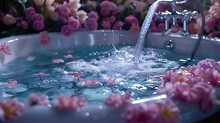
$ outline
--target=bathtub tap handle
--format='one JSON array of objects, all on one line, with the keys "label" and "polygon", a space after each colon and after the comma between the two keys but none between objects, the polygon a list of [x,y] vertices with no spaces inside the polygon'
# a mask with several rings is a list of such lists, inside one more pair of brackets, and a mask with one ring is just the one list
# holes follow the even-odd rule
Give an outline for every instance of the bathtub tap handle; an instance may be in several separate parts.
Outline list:
[{"label": "bathtub tap handle", "polygon": [[187,22],[195,18],[197,18],[198,14],[198,12],[197,11],[193,11],[193,12],[187,10],[183,10],[182,14],[183,16],[182,20],[183,24],[183,30],[182,34],[183,36],[187,36],[189,34],[187,28]]}]

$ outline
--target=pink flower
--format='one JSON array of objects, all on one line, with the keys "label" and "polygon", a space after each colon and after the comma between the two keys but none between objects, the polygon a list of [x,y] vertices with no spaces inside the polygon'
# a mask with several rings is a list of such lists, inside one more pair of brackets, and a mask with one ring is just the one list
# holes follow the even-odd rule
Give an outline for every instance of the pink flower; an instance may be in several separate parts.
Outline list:
[{"label": "pink flower", "polygon": [[39,77],[45,76],[49,76],[51,74],[42,73],[44,72],[40,72],[32,75],[37,76],[41,76]]},{"label": "pink flower", "polygon": [[216,71],[220,72],[220,64],[218,64],[218,62],[212,59],[204,59],[206,60],[199,61],[197,65],[198,66],[204,69],[209,69],[218,70]]},{"label": "pink flower", "polygon": [[4,54],[8,55],[11,55],[11,51],[9,46],[7,45],[5,44],[7,43],[2,43],[4,44],[0,44],[0,52],[1,50]]},{"label": "pink flower", "polygon": [[157,123],[180,123],[181,119],[180,111],[178,107],[171,101],[173,100],[167,99],[163,100],[161,100],[157,102],[158,108],[160,110],[160,114],[159,117],[161,121]]},{"label": "pink flower", "polygon": [[114,94],[110,95],[105,101],[105,104],[113,106],[116,108],[118,108],[125,105],[130,103],[130,95],[127,94],[120,96],[116,94]]},{"label": "pink flower", "polygon": [[112,24],[111,23],[109,20],[102,20],[101,28],[102,26],[103,29],[107,29],[105,30],[111,29]]},{"label": "pink flower", "polygon": [[27,98],[26,103],[28,106],[32,106],[39,105],[49,106],[49,101],[47,96],[39,93],[34,93],[32,94]]},{"label": "pink flower", "polygon": [[33,16],[36,12],[34,8],[32,7],[28,7],[25,12],[25,16],[28,21],[31,21],[33,18]]},{"label": "pink flower", "polygon": [[220,74],[217,70],[213,70],[211,74],[212,74],[210,81],[208,81],[209,83],[215,86],[216,84],[216,86],[220,86]]},{"label": "pink flower", "polygon": [[129,30],[130,33],[135,34],[139,32],[140,30],[140,26],[136,24],[132,24]]},{"label": "pink flower", "polygon": [[61,31],[61,33],[65,35],[66,36],[70,36],[72,34],[72,30],[71,26],[67,25],[63,25],[65,26],[62,26]]},{"label": "pink flower", "polygon": [[36,13],[33,15],[33,19],[34,21],[38,20],[43,21],[44,19],[43,15],[38,13]]},{"label": "pink flower", "polygon": [[40,32],[39,36],[40,34],[40,43],[44,45],[47,45],[49,42],[49,36],[47,31],[44,31]]},{"label": "pink flower", "polygon": [[84,80],[82,83],[83,85],[88,86],[94,86],[100,84],[100,82],[95,79],[93,80]]},{"label": "pink flower", "polygon": [[114,24],[112,29],[115,30],[121,30],[123,25],[123,22],[121,21],[116,21]]},{"label": "pink flower", "polygon": [[29,56],[29,58],[28,56],[26,60],[28,61],[32,61],[36,59],[36,57],[34,56]]},{"label": "pink flower", "polygon": [[74,72],[72,73],[73,75],[74,80],[75,79],[79,79],[81,77],[85,76],[85,74],[81,72]]},{"label": "pink flower", "polygon": [[61,111],[69,111],[76,110],[76,109],[85,105],[85,99],[81,98],[79,98],[72,96],[68,96],[66,97],[57,97],[57,98],[53,100],[53,106],[56,110]]},{"label": "pink flower", "polygon": [[211,32],[214,26],[218,23],[218,19],[214,16],[213,16],[210,14],[206,16],[205,19],[205,30],[207,33]]},{"label": "pink flower", "polygon": [[40,32],[40,43],[44,45],[45,45],[49,43],[49,36],[47,31],[44,31]]},{"label": "pink flower", "polygon": [[94,19],[87,19],[84,24],[85,28],[89,30],[96,30],[98,28],[98,24],[96,20]]},{"label": "pink flower", "polygon": [[146,3],[141,1],[135,1],[134,5],[135,4],[136,11],[138,12],[142,12],[146,6]]},{"label": "pink flower", "polygon": [[157,102],[151,102],[147,104],[145,103],[134,105],[129,106],[127,110],[127,114],[124,116],[125,120],[129,123],[179,123],[180,121],[180,111],[174,103],[169,99],[164,99],[166,100],[155,101]]},{"label": "pink flower", "polygon": [[97,13],[98,12],[92,11],[88,13],[88,19],[95,19],[93,20],[98,21],[99,17]]},{"label": "pink flower", "polygon": [[112,12],[117,9],[117,7],[113,2],[107,1],[103,1],[100,5],[101,9],[101,13],[103,16],[107,16]]},{"label": "pink flower", "polygon": [[116,19],[115,16],[111,16],[109,19],[110,23],[114,24],[112,23],[114,23]]},{"label": "pink flower", "polygon": [[60,4],[56,7],[55,11],[61,16],[68,17],[66,16],[70,15],[70,11],[71,12],[67,4],[63,3],[65,4]]},{"label": "pink flower", "polygon": [[101,13],[103,16],[107,16],[111,13],[110,12],[108,9],[104,8],[101,9]]},{"label": "pink flower", "polygon": [[43,30],[44,28],[44,21],[39,20],[35,20],[37,21],[34,21],[32,27],[36,30]]},{"label": "pink flower", "polygon": [[60,63],[64,63],[64,60],[62,59],[55,59],[51,61],[53,62],[51,63],[56,63],[56,64]]},{"label": "pink flower", "polygon": [[71,28],[72,30],[73,31],[77,31],[80,26],[80,24],[79,20],[78,20],[73,17],[71,17],[70,19],[69,17],[68,24]]},{"label": "pink flower", "polygon": [[26,30],[27,28],[28,30],[28,22],[26,21],[21,21],[20,23],[22,28]]},{"label": "pink flower", "polygon": [[65,55],[64,54],[64,58],[71,59],[73,58],[73,55],[69,54]]},{"label": "pink flower", "polygon": [[220,3],[216,2],[216,3],[213,4],[215,5],[210,6],[210,8],[208,12],[210,13],[208,14],[210,14],[218,19],[219,17],[220,19]]},{"label": "pink flower", "polygon": [[220,37],[220,31],[215,31],[213,32],[212,32],[207,36],[212,37]]},{"label": "pink flower", "polygon": [[129,25],[135,24],[139,25],[139,22],[135,16],[131,15],[127,16],[125,19],[125,23],[131,24]]},{"label": "pink flower", "polygon": [[11,15],[7,14],[3,17],[3,23],[8,26],[12,25],[16,23],[16,18]]},{"label": "pink flower", "polygon": [[15,80],[9,80],[8,84],[10,88],[11,87],[16,87],[17,85],[17,81]]},{"label": "pink flower", "polygon": [[102,75],[102,81],[106,82],[108,84],[113,84],[114,83],[114,79],[111,78],[105,75]]},{"label": "pink flower", "polygon": [[155,104],[157,103],[151,103],[149,104],[143,103],[135,105],[130,105],[128,106],[126,114],[124,116],[125,121],[128,123],[159,123],[160,119],[158,118],[159,114],[159,107]]},{"label": "pink flower", "polygon": [[166,9],[162,6],[164,5],[159,5],[156,10],[156,12],[164,12],[165,10]]},{"label": "pink flower", "polygon": [[1,114],[0,119],[3,121],[8,121],[14,119],[19,116],[20,116],[22,111],[23,111],[24,107],[24,104],[14,99],[3,99],[5,100],[0,100],[0,110]]},{"label": "pink flower", "polygon": [[43,5],[45,1],[46,0],[33,0],[35,4],[35,5],[39,6],[43,6]]}]

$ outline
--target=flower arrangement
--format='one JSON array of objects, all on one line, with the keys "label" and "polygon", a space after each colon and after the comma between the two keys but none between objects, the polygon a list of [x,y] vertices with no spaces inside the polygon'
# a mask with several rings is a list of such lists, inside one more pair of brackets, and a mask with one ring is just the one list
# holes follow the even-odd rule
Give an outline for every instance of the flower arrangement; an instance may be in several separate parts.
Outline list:
[{"label": "flower arrangement", "polygon": [[[23,34],[30,33],[35,33],[43,31],[54,32],[61,31],[64,35],[68,36],[78,30],[127,30],[132,33],[136,33],[140,31],[140,27],[142,24],[149,7],[155,0],[125,0],[104,0],[106,1],[98,0],[71,0],[67,1],[63,0],[15,0],[9,3],[10,2],[3,0],[3,3],[0,3],[0,7],[2,11],[0,11],[0,26],[4,28],[0,28],[1,36],[2,37],[13,35]],[[205,1],[204,6],[209,9],[206,14],[205,31],[205,35],[212,37],[220,37],[219,16],[220,6],[218,0],[211,0],[211,2]],[[150,26],[149,32],[163,32],[165,28],[164,21],[159,19],[155,20],[156,15]],[[201,17],[198,17],[195,23],[195,20],[190,21],[188,25],[188,29],[189,33],[194,34],[199,33],[201,28]],[[172,28],[171,32],[177,33],[182,31],[182,21],[177,19],[177,25]],[[157,8],[156,12],[162,12],[166,10],[171,11],[171,5],[161,5]],[[172,22],[171,19],[169,22],[171,27]],[[41,42],[46,44],[48,42]]]}]

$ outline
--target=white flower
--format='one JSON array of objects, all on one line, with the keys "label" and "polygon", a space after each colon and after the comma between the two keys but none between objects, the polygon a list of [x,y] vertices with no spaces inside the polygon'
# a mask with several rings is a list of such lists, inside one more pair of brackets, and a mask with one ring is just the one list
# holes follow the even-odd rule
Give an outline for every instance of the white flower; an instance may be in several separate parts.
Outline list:
[{"label": "white flower", "polygon": [[86,12],[82,10],[81,10],[77,12],[77,17],[82,24],[88,17]]},{"label": "white flower", "polygon": [[73,10],[77,10],[76,11],[81,7],[80,0],[70,0],[68,4],[69,5],[69,9]]}]

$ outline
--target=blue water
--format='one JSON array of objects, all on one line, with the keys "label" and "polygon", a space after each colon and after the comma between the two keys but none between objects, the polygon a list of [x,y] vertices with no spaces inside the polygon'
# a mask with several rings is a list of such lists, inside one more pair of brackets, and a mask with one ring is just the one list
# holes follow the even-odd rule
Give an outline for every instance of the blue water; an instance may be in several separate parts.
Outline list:
[{"label": "blue water", "polygon": [[[146,48],[141,55],[139,64],[133,63],[134,55],[133,57],[134,48],[130,47],[110,46],[106,47],[96,46],[98,47],[77,47],[79,48],[70,47],[66,49],[58,50],[51,50],[39,53],[28,54],[28,56],[20,57],[7,64],[0,69],[0,98],[15,97],[22,101],[24,101],[30,93],[40,92],[47,95],[51,101],[54,97],[72,95],[80,97],[85,97],[89,103],[99,103],[106,99],[110,94],[115,93],[119,94],[130,93],[134,99],[142,98],[151,95],[156,94],[155,90],[160,86],[161,77],[165,71],[179,67],[181,57],[165,50],[152,49]],[[82,81],[89,80],[94,80],[95,78],[100,84],[87,86]],[[85,75],[75,79],[72,74],[67,72],[77,72],[82,73]],[[11,80],[15,80],[19,83],[16,87],[12,87],[7,83]],[[63,59],[65,63],[51,63],[55,59]],[[31,62],[26,59],[30,56],[33,56],[37,58]],[[50,74],[47,76],[35,76],[34,74],[41,73]],[[68,54],[75,56],[69,59],[63,57]],[[106,82],[106,78],[113,80],[113,84]]]}]

